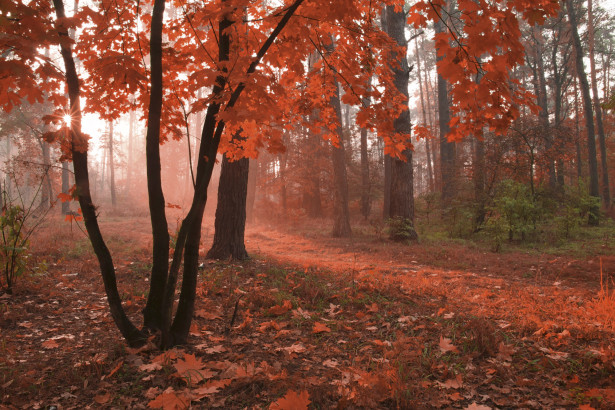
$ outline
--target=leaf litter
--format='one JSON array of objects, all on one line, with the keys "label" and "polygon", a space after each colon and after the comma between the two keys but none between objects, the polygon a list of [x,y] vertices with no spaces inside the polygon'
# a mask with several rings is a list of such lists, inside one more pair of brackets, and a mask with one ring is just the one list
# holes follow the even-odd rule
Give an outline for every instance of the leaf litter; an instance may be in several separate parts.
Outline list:
[{"label": "leaf litter", "polygon": [[[15,296],[3,299],[0,320],[4,342],[0,359],[0,404],[7,408],[44,408],[51,405],[73,408],[109,406],[114,407],[179,409],[191,406],[217,408],[303,408],[362,407],[366,408],[417,407],[480,409],[520,406],[530,408],[560,407],[611,408],[615,405],[615,349],[613,329],[602,314],[607,307],[596,304],[600,284],[586,280],[588,266],[562,258],[522,255],[492,255],[453,246],[446,249],[448,265],[438,266],[428,245],[397,246],[359,237],[351,241],[262,227],[248,232],[249,244],[258,247],[263,258],[240,264],[207,262],[200,281],[199,296],[190,345],[160,353],[151,345],[131,350],[123,344],[108,314],[94,256],[89,252],[79,258],[66,258],[64,247],[76,240],[68,232],[57,241],[39,241],[41,255],[58,258],[46,276],[29,279]],[[123,221],[105,227],[119,236],[133,245],[112,249],[119,258],[119,283],[124,283],[128,314],[137,314],[144,304],[148,270],[139,268],[146,264],[147,242],[133,236],[145,223]],[[543,276],[528,279],[522,272],[533,265]],[[239,294],[236,326],[226,333]],[[615,264],[609,260],[605,267],[609,273]]]}]

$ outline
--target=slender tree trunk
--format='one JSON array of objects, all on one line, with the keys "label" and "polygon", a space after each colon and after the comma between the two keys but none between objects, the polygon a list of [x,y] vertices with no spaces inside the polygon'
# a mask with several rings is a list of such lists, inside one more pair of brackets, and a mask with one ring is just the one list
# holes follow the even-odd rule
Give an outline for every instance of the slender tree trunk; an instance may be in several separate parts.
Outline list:
[{"label": "slender tree trunk", "polygon": [[259,163],[258,159],[249,159],[249,170],[247,191],[246,218],[246,222],[254,222],[254,207],[256,195],[257,182]]},{"label": "slender tree trunk", "polygon": [[127,177],[127,181],[126,183],[128,187],[132,186],[133,173],[134,163],[134,125],[136,121],[136,114],[134,109],[131,109],[129,116],[129,127],[128,144],[128,148]]},{"label": "slender tree trunk", "polygon": [[[110,253],[101,235],[97,220],[96,209],[92,202],[89,185],[87,157],[87,139],[81,132],[81,115],[79,98],[80,92],[79,81],[72,52],[66,42],[61,42],[61,52],[65,67],[65,76],[69,96],[71,117],[71,135],[72,141],[71,146],[78,196],[84,219],[84,223],[93,248],[98,259],[111,315],[116,325],[130,346],[139,346],[145,342],[145,336],[132,323],[123,310],[119,293],[117,287],[114,266]],[[53,0],[58,20],[62,20],[66,18],[62,0]],[[59,36],[68,38],[68,31],[59,31]]]},{"label": "slender tree trunk", "polygon": [[538,97],[538,103],[540,107],[539,117],[541,126],[543,130],[545,142],[545,146],[548,158],[547,162],[548,172],[548,184],[551,189],[555,189],[556,185],[555,164],[552,149],[553,144],[552,139],[552,133],[549,122],[548,104],[546,82],[543,57],[543,46],[544,40],[541,26],[534,26],[534,33],[536,40],[536,64],[537,70],[536,74]]},{"label": "slender tree trunk", "polygon": [[580,141],[580,121],[579,112],[578,89],[578,81],[576,75],[574,81],[574,99],[575,121],[575,139],[577,170],[577,177],[580,181],[583,176],[582,155]]},{"label": "slender tree trunk", "polygon": [[111,200],[112,206],[115,210],[117,204],[116,199],[115,171],[114,164],[114,142],[113,140],[114,136],[114,132],[113,121],[109,121],[109,168],[110,186]]},{"label": "slender tree trunk", "polygon": [[334,199],[334,224],[332,234],[335,237],[347,237],[351,235],[351,231],[348,201],[348,186],[345,153],[342,124],[342,116],[339,91],[339,84],[335,82],[335,90],[330,102],[334,109],[337,117],[336,132],[338,139],[338,145],[332,144],[332,156],[334,179],[335,188]]},{"label": "slender tree trunk", "polygon": [[[450,114],[448,96],[447,81],[438,73],[437,83],[440,141],[440,161],[442,192],[442,200],[445,206],[448,206],[456,195],[455,178],[455,143],[448,141],[447,136],[450,131],[449,123],[450,121]],[[445,33],[445,27],[443,21],[437,21],[435,25],[436,33]],[[442,60],[443,56],[437,55],[437,61]]]},{"label": "slender tree trunk", "polygon": [[152,15],[150,43],[151,78],[150,99],[148,113],[148,122],[146,136],[146,162],[148,195],[153,241],[153,257],[150,284],[150,290],[144,311],[144,326],[152,330],[161,329],[163,322],[163,302],[169,267],[169,248],[170,240],[165,210],[166,205],[162,187],[160,152],[160,127],[163,92],[162,45],[162,35],[165,4],[165,0],[155,0]]},{"label": "slender tree trunk", "polygon": [[246,201],[248,184],[249,164],[249,158],[243,158],[231,162],[225,154],[222,161],[218,192],[218,199],[215,218],[215,230],[213,244],[206,256],[209,259],[227,259],[244,260],[249,258],[245,247],[244,239],[246,216]]},{"label": "slender tree trunk", "polygon": [[[364,218],[368,219],[371,209],[371,193],[370,174],[368,153],[367,140],[368,130],[364,128],[361,128],[360,133],[360,144],[361,166],[361,213]],[[369,98],[363,98],[363,105],[365,108],[369,107],[371,102]],[[368,90],[371,90],[371,75],[368,84]]]},{"label": "slender tree trunk", "polygon": [[[599,193],[598,170],[596,156],[595,135],[592,105],[588,81],[583,64],[583,51],[578,31],[578,25],[573,0],[566,0],[566,4],[571,30],[573,42],[575,49],[577,77],[579,81],[583,99],[583,103],[585,115],[587,132],[588,158],[590,179],[589,190],[590,195],[599,199]],[[596,227],[599,223],[599,209],[592,207],[589,217],[589,224]]]},{"label": "slender tree trunk", "polygon": [[395,132],[404,135],[407,139],[407,147],[403,153],[404,159],[391,158],[391,180],[389,213],[391,218],[403,220],[403,235],[399,236],[401,232],[392,232],[392,239],[418,239],[414,226],[413,158],[410,139],[411,135],[410,112],[408,106],[408,78],[410,70],[406,56],[407,50],[407,41],[405,35],[406,18],[402,11],[396,12],[394,5],[386,5],[387,34],[396,41],[400,49],[400,54],[394,57],[396,61],[391,63],[394,75],[394,83],[396,88],[404,98],[405,109],[394,121]]},{"label": "slender tree trunk", "polygon": [[602,196],[603,202],[608,209],[611,205],[611,201],[608,170],[606,146],[606,140],[603,122],[602,113],[598,92],[598,86],[597,82],[594,52],[594,31],[595,29],[593,19],[592,0],[588,0],[588,34],[591,83],[593,98],[594,109],[596,114],[596,120],[598,131],[598,135],[601,155],[600,156],[601,161],[602,187]]},{"label": "slender tree trunk", "polygon": [[[62,193],[68,194],[70,188],[69,183],[69,166],[67,162],[62,162],[61,183],[62,181]],[[62,202],[61,211],[63,215],[67,215],[70,210],[70,206],[69,202]]]},{"label": "slender tree trunk", "polygon": [[41,146],[42,152],[44,173],[43,177],[41,195],[41,200],[39,208],[42,210],[47,210],[51,206],[52,194],[52,188],[50,175],[51,165],[50,150],[49,143],[45,141],[41,141]]},{"label": "slender tree trunk", "polygon": [[[421,74],[421,60],[418,45],[418,39],[415,39],[415,50],[417,62],[417,67],[418,71],[417,74],[419,82],[419,89],[423,127],[431,127],[427,120],[427,109],[425,103],[422,75]],[[434,180],[432,164],[431,159],[431,152],[428,139],[425,139],[425,145],[427,161],[427,165],[429,188],[432,192],[434,188]]]}]

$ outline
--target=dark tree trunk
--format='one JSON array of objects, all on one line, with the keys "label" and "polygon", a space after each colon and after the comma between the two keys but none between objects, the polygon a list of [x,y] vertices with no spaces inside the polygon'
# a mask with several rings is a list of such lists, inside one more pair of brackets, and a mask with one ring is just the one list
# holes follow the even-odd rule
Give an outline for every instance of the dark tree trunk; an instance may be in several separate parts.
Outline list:
[{"label": "dark tree trunk", "polygon": [[170,240],[165,210],[165,200],[162,188],[160,153],[160,127],[163,91],[162,50],[162,34],[165,4],[165,0],[155,0],[152,15],[150,46],[151,76],[151,85],[146,138],[146,160],[148,196],[153,239],[153,257],[150,284],[150,290],[144,312],[144,326],[153,330],[162,328],[162,306],[168,274],[170,253],[169,248]]},{"label": "dark tree trunk", "polygon": [[[81,132],[81,115],[79,98],[80,90],[79,81],[75,66],[72,50],[67,46],[68,42],[61,42],[61,52],[65,67],[65,76],[69,96],[71,117],[71,148],[79,202],[83,215],[85,226],[93,248],[99,263],[111,315],[116,325],[130,346],[139,346],[145,342],[144,334],[137,329],[126,315],[121,303],[121,299],[117,287],[114,266],[110,253],[102,237],[97,221],[96,208],[93,204],[90,193],[87,158],[87,139]],[[57,17],[60,21],[65,18],[64,6],[62,0],[53,0]],[[59,31],[59,36],[68,38],[68,31]]]},{"label": "dark tree trunk", "polygon": [[552,151],[552,133],[549,122],[548,103],[545,72],[544,66],[542,45],[544,41],[541,27],[535,25],[534,31],[536,42],[536,76],[538,103],[540,110],[539,117],[541,126],[543,130],[545,142],[545,148],[547,152],[548,160],[548,184],[551,189],[555,189],[556,185],[555,165],[554,158]]},{"label": "dark tree trunk", "polygon": [[[437,82],[438,108],[439,114],[440,152],[441,187],[442,199],[445,206],[448,206],[456,195],[455,178],[455,142],[448,142],[447,135],[450,131],[450,114],[448,96],[447,81],[438,73]],[[436,33],[441,33],[445,32],[445,27],[443,22],[438,20],[435,24]],[[437,55],[437,61],[442,60],[443,56]]]},{"label": "dark tree trunk", "polygon": [[334,199],[334,224],[332,234],[335,237],[347,237],[352,235],[351,229],[348,202],[348,188],[345,152],[343,137],[342,120],[342,116],[338,84],[337,81],[334,85],[336,89],[330,101],[334,109],[337,116],[336,135],[337,133],[338,141],[337,147],[332,143],[332,156],[334,179],[335,188]]},{"label": "dark tree trunk", "polygon": [[225,154],[222,161],[218,192],[218,199],[215,218],[215,230],[213,244],[206,256],[209,259],[227,259],[244,260],[249,257],[245,248],[244,239],[246,216],[246,203],[249,169],[249,158],[244,158],[231,162]]},{"label": "dark tree trunk", "polygon": [[599,99],[594,54],[594,26],[593,19],[592,0],[588,0],[588,26],[589,48],[591,83],[595,113],[598,131],[598,136],[600,148],[601,169],[602,181],[602,195],[603,202],[608,209],[611,205],[611,201],[608,170],[606,146],[606,140],[602,115],[602,110]]},{"label": "dark tree trunk", "polygon": [[396,61],[391,64],[393,70],[395,87],[404,96],[405,108],[399,116],[394,121],[395,132],[406,136],[408,146],[403,153],[404,159],[391,158],[391,171],[389,217],[403,221],[404,231],[402,237],[398,236],[400,232],[392,232],[392,239],[419,239],[414,229],[413,169],[412,160],[412,152],[410,140],[411,127],[410,120],[410,114],[408,106],[408,77],[410,71],[406,57],[407,47],[407,42],[405,35],[406,18],[403,12],[396,12],[394,6],[387,4],[386,9],[387,32],[396,42],[400,49],[400,54],[394,57]]},{"label": "dark tree trunk", "polygon": [[[599,192],[598,171],[596,155],[595,134],[593,113],[589,85],[583,64],[583,51],[578,31],[578,25],[574,5],[572,0],[566,0],[566,6],[568,14],[575,51],[575,57],[577,75],[580,85],[583,101],[586,122],[587,134],[588,158],[590,179],[589,190],[590,195],[599,199]],[[596,227],[599,223],[599,209],[592,207],[589,217],[589,224]]]}]

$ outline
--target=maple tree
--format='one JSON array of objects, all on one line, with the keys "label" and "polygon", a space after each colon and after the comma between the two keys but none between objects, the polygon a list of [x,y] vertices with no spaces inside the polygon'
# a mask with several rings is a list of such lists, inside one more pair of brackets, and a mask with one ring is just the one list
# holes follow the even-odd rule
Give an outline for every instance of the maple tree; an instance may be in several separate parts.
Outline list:
[{"label": "maple tree", "polygon": [[[56,105],[55,124],[68,111],[72,122],[47,136],[61,145],[65,158],[74,161],[76,192],[92,245],[98,258],[112,316],[129,345],[143,344],[148,333],[138,329],[125,314],[117,288],[113,261],[98,227],[96,208],[91,198],[87,165],[88,138],[81,130],[81,96],[85,97],[84,110],[96,112],[109,122],[138,104],[147,115],[147,180],[153,240],[151,281],[144,317],[145,330],[161,331],[160,345],[164,348],[186,342],[194,309],[202,218],[216,155],[219,150],[232,157],[253,156],[266,145],[271,152],[283,151],[283,131],[298,123],[338,147],[341,143],[339,129],[341,111],[330,104],[341,86],[343,103],[360,105],[356,120],[362,127],[376,130],[385,143],[385,153],[394,159],[410,159],[409,121],[400,115],[408,112],[407,99],[398,80],[405,69],[398,70],[399,56],[406,55],[402,29],[394,40],[375,24],[379,13],[369,2],[347,0],[343,2],[296,0],[280,6],[228,0],[200,5],[190,2],[173,4],[179,12],[165,24],[165,0],[154,0],[150,15],[147,7],[126,1],[100,2],[67,18],[62,0],[53,0],[54,11],[43,1],[18,1],[2,10],[4,40],[0,51],[12,55],[0,68],[12,75],[2,76],[1,106],[8,111],[23,100],[41,101],[44,95]],[[459,2],[463,30],[452,26],[435,37],[440,58],[439,72],[450,83],[453,113],[450,138],[459,139],[484,125],[501,134],[519,113],[519,104],[531,104],[530,96],[509,73],[523,59],[516,13],[524,16],[532,24],[556,12],[557,2],[549,0],[538,2]],[[193,111],[206,111],[197,158],[194,198],[176,236],[171,262],[170,241],[161,176],[160,144],[171,138],[180,138],[184,120],[180,108],[182,101],[193,101]],[[410,9],[409,20],[416,27],[441,19],[445,9],[443,2],[418,2]],[[60,45],[64,66],[64,73],[38,52],[39,48]],[[307,71],[303,61],[316,51],[321,58],[313,63],[316,70]],[[173,319],[176,286],[183,266],[179,304]],[[386,9],[400,16],[403,4],[389,1]],[[80,77],[74,62],[77,55],[88,75]],[[204,97],[196,98],[198,89],[210,90]],[[372,104],[363,107],[362,98],[371,98]],[[473,81],[478,72],[483,75],[480,83]],[[79,30],[74,41],[68,30]],[[232,138],[241,129],[242,139]],[[368,87],[372,80],[380,87]]]}]

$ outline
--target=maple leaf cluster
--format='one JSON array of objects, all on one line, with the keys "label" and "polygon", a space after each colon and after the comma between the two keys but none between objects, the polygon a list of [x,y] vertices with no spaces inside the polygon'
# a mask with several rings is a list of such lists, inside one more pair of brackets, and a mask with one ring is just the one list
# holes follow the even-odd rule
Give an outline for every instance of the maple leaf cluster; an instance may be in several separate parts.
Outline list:
[{"label": "maple leaf cluster", "polygon": [[[358,0],[314,0],[304,2],[254,71],[249,69],[257,52],[275,27],[288,4],[236,0],[224,2],[171,1],[165,20],[163,44],[163,98],[161,142],[183,136],[187,116],[204,110],[213,100],[212,87],[222,81],[223,92],[216,95],[222,106],[217,119],[225,122],[226,128],[220,149],[231,157],[254,156],[265,147],[275,152],[284,151],[284,133],[298,126],[307,127],[312,132],[337,145],[336,125],[338,121],[330,100],[341,88],[342,102],[360,107],[357,119],[360,126],[374,130],[384,139],[387,153],[399,157],[410,145],[409,136],[394,132],[393,121],[407,108],[404,98],[393,85],[392,68],[405,48],[399,46],[379,27],[380,11],[370,2]],[[0,47],[0,106],[8,111],[25,99],[31,102],[48,99],[56,105],[55,118],[63,117],[67,106],[62,74],[50,55],[59,44],[71,46],[80,63],[85,112],[97,113],[102,119],[111,120],[131,110],[147,113],[149,98],[149,34],[151,22],[151,2],[115,1],[102,0],[83,7],[71,17],[56,20],[50,2],[18,0],[3,8]],[[436,36],[436,47],[442,58],[437,70],[452,84],[453,114],[451,138],[460,138],[485,125],[500,133],[519,114],[519,104],[532,104],[531,95],[509,76],[511,69],[524,61],[517,15],[521,15],[532,24],[555,12],[558,4],[552,0],[501,2],[463,0],[458,3],[458,26]],[[443,16],[445,3],[440,1],[414,3],[407,20],[417,28]],[[219,60],[217,22],[223,19],[231,22],[225,33],[231,37],[232,46],[228,61]],[[245,87],[241,100],[224,108],[239,87]],[[78,148],[87,149],[87,136]],[[367,107],[361,103],[365,98],[372,102]],[[400,9],[402,2],[390,2]],[[57,135],[48,139],[64,141]],[[232,138],[240,132],[243,138]]]}]

